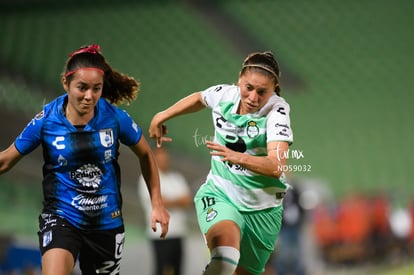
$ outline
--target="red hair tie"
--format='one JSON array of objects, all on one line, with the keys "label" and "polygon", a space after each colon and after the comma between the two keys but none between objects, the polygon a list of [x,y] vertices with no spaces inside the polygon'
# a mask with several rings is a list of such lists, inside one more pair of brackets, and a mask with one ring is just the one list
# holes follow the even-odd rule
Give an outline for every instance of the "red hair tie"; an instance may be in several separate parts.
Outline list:
[{"label": "red hair tie", "polygon": [[73,56],[81,53],[85,53],[100,54],[100,46],[96,44],[91,44],[93,45],[86,46],[81,48],[76,51],[69,54],[69,57],[73,57]]}]

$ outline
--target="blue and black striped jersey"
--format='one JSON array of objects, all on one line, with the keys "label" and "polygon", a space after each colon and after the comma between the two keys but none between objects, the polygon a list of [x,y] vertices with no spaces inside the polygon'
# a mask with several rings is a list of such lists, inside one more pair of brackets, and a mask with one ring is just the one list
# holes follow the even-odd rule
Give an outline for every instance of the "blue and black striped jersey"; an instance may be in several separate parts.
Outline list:
[{"label": "blue and black striped jersey", "polygon": [[137,144],[142,135],[142,130],[125,111],[113,105],[101,98],[96,105],[94,116],[82,129],[77,128],[66,119],[63,106],[67,100],[66,93],[44,106],[43,110],[32,119],[15,141],[16,148],[23,155],[33,151],[37,146],[42,145],[44,161],[43,170],[43,193],[44,197],[43,206],[43,213],[49,213],[58,215],[66,219],[77,228],[101,230],[119,227],[123,224],[121,209],[122,201],[120,190],[121,179],[118,159],[120,143],[129,146]]}]

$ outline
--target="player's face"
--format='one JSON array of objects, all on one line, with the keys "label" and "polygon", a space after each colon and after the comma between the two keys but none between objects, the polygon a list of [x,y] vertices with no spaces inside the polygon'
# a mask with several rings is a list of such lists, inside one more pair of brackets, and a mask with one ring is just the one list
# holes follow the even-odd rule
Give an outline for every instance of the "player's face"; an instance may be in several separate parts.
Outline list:
[{"label": "player's face", "polygon": [[261,109],[267,102],[272,95],[274,94],[275,86],[273,79],[261,73],[252,71],[247,71],[239,77],[238,85],[240,88],[240,92],[241,100],[239,110],[239,114],[243,114],[254,113]]},{"label": "player's face", "polygon": [[103,84],[103,76],[102,72],[98,70],[84,69],[78,69],[74,74],[72,79],[70,83],[63,83],[64,87],[68,94],[68,108],[72,109],[79,115],[84,115],[92,112],[93,113],[95,105],[96,105],[102,94]]}]

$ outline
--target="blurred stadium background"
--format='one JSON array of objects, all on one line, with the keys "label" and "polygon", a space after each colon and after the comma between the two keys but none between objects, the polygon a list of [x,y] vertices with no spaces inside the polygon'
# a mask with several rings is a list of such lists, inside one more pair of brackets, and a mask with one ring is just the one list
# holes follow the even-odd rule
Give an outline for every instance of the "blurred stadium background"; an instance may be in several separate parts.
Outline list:
[{"label": "blurred stadium background", "polygon": [[[6,149],[31,118],[40,111],[43,104],[63,93],[60,82],[60,74],[68,54],[82,45],[94,43],[101,45],[103,52],[113,67],[142,81],[142,88],[137,100],[129,106],[124,106],[147,133],[148,125],[154,114],[187,94],[220,83],[235,83],[242,60],[251,51],[271,50],[279,61],[282,72],[282,93],[291,106],[291,117],[295,140],[290,150],[303,153],[301,157],[292,156],[289,163],[299,170],[293,173],[306,190],[316,190],[317,202],[331,206],[356,195],[372,198],[377,196],[386,197],[388,214],[394,209],[408,209],[414,200],[414,190],[410,176],[413,163],[414,135],[411,83],[412,83],[414,38],[412,30],[414,23],[414,2],[407,0],[295,1],[249,0],[205,1],[133,0],[106,1],[1,0],[0,5],[0,150]],[[0,231],[6,241],[36,244],[37,216],[41,208],[41,151],[37,150],[24,159],[10,172],[1,176],[0,209],[1,224]],[[170,146],[176,159],[174,166],[185,174],[195,190],[201,184],[208,169],[208,153],[202,142],[213,134],[209,111],[204,111],[188,117],[181,117],[167,124],[174,141]],[[131,159],[132,154],[123,148],[121,154],[123,166],[123,191],[125,203],[125,218],[130,239],[143,240],[143,220],[136,194],[136,179],[139,174],[138,163]],[[194,235],[199,236],[197,224],[193,221]],[[322,275],[324,269],[313,267]]]}]

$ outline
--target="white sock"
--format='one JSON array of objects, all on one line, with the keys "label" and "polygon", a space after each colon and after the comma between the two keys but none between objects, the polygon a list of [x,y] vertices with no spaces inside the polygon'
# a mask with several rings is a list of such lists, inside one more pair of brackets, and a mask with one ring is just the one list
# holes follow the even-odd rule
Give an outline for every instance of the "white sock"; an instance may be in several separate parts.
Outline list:
[{"label": "white sock", "polygon": [[214,248],[211,252],[211,256],[210,263],[206,267],[204,271],[203,275],[229,275],[233,274],[237,267],[240,256],[240,252],[235,248],[228,246],[221,246]]}]

